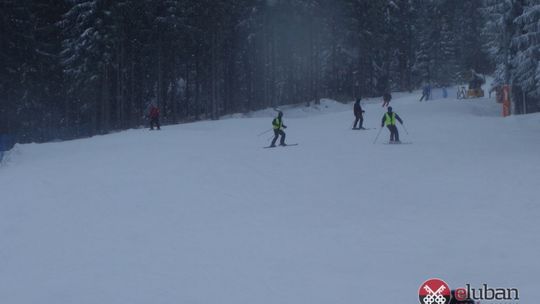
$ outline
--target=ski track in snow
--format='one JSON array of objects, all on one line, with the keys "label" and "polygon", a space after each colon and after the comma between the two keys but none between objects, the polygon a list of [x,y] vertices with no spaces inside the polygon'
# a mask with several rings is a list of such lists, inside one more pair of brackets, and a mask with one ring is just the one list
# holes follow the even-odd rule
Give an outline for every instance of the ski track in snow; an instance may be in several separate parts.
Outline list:
[{"label": "ski track in snow", "polygon": [[47,303],[156,303],[295,303],[417,303],[419,285],[430,277],[441,277],[453,288],[485,283],[495,287],[519,287],[522,303],[531,303],[539,282],[539,203],[538,195],[540,114],[500,118],[500,105],[489,99],[468,100],[440,99],[419,103],[417,93],[395,94],[391,106],[404,120],[409,136],[400,128],[400,139],[414,144],[385,146],[389,133],[383,129],[377,144],[373,144],[383,113],[379,98],[365,101],[365,126],[376,129],[359,132],[350,130],[353,121],[352,104],[342,104],[326,100],[316,107],[283,107],[288,142],[301,144],[293,148],[261,149],[270,143],[271,132],[258,137],[259,133],[271,127],[272,110],[231,116],[227,119],[164,127],[162,131],[132,130],[109,135],[57,143],[17,145],[0,169],[0,303],[20,304]]}]

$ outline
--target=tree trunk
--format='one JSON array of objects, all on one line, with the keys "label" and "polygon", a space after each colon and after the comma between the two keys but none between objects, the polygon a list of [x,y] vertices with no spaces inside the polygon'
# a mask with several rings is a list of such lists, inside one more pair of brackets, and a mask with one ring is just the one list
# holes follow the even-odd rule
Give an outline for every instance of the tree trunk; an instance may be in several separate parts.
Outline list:
[{"label": "tree trunk", "polygon": [[101,89],[102,89],[101,96],[100,123],[99,132],[101,133],[108,132],[110,127],[109,128],[110,116],[110,102],[109,87],[110,87],[109,83],[110,79],[109,74],[109,68],[108,64],[105,64],[104,67]]}]

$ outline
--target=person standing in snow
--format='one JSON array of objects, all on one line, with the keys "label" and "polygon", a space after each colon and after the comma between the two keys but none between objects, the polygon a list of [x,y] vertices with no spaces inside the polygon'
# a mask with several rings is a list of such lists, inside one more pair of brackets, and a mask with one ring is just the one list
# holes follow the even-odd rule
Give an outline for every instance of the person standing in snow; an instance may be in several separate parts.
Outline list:
[{"label": "person standing in snow", "polygon": [[273,130],[275,135],[270,146],[271,147],[275,147],[275,144],[279,136],[281,136],[280,143],[281,146],[286,146],[285,141],[286,133],[282,130],[286,128],[287,128],[283,123],[283,122],[282,118],[283,114],[280,110],[277,117],[272,121]]},{"label": "person standing in snow", "polygon": [[[362,110],[360,103],[361,99],[362,98],[357,98],[357,99],[354,105],[354,111],[355,119],[353,127],[353,130],[356,129],[365,129],[363,126],[363,113],[366,111]],[[357,127],[358,122],[360,122],[358,128]]]},{"label": "person standing in snow", "polygon": [[419,101],[421,102],[422,101],[425,99],[425,101],[428,101],[430,98],[431,92],[431,88],[427,83],[423,88],[422,96]]},{"label": "person standing in snow", "polygon": [[388,107],[388,108],[387,112],[383,115],[381,123],[381,128],[385,126],[389,129],[390,133],[390,143],[400,143],[399,137],[399,133],[396,124],[396,119],[401,124],[403,124],[403,122],[401,118],[400,118],[398,114],[392,111],[392,107]]},{"label": "person standing in snow", "polygon": [[160,130],[159,116],[160,116],[159,108],[154,104],[152,104],[152,105],[149,112],[150,122],[150,130],[154,130],[154,124],[157,128],[157,130]]},{"label": "person standing in snow", "polygon": [[389,92],[385,92],[387,93],[384,93],[383,98],[383,102],[382,107],[388,107],[390,102],[392,98],[391,94]]}]

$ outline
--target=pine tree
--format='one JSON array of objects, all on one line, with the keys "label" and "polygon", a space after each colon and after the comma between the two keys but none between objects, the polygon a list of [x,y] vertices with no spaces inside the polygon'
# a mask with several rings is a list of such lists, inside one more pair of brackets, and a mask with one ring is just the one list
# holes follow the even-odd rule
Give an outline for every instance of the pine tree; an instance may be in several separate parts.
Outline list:
[{"label": "pine tree", "polygon": [[55,24],[65,10],[64,2],[48,1],[2,1],[0,9],[0,121],[7,125],[3,127],[11,133],[16,133],[21,140],[26,140],[33,136],[37,140],[43,140],[54,136],[62,122],[63,103],[62,88],[62,71],[56,56],[60,46],[60,41],[56,39],[58,32]]},{"label": "pine tree", "polygon": [[431,83],[436,80],[436,73],[435,68],[438,46],[440,39],[439,35],[440,31],[439,25],[439,21],[437,17],[437,8],[436,3],[430,0],[420,2],[418,12],[415,24],[418,39],[415,44],[416,53],[415,58],[415,62],[413,68],[416,77],[416,84],[427,83]]},{"label": "pine tree", "polygon": [[0,110],[0,120],[3,125],[0,128],[5,129],[5,132],[14,132],[15,129],[19,128],[15,115],[28,101],[28,86],[34,72],[34,68],[32,64],[35,60],[36,54],[33,49],[34,43],[34,39],[32,23],[31,4],[28,0],[19,1],[15,0],[9,1],[7,0],[0,2]]},{"label": "pine tree", "polygon": [[496,64],[495,74],[495,84],[509,84],[511,79],[511,68],[510,63],[514,55],[511,47],[512,37],[516,31],[514,21],[521,13],[520,2],[515,0],[484,0],[484,4],[482,8],[482,12],[486,19],[484,33],[486,43],[485,47],[488,54]]},{"label": "pine tree", "polygon": [[416,12],[416,8],[413,2],[408,0],[396,0],[389,6],[391,15],[388,26],[392,33],[391,35],[393,43],[393,51],[391,71],[392,72],[391,79],[393,83],[393,88],[401,91],[414,89],[413,83],[412,66],[414,62],[415,54],[413,50],[415,41],[414,32],[414,21]]},{"label": "pine tree", "polygon": [[518,87],[523,96],[515,96],[517,101],[521,101],[516,106],[517,110],[522,113],[538,109],[540,98],[540,66],[539,62],[540,58],[540,0],[530,0],[525,3],[522,14],[515,19],[515,23],[519,30],[512,40],[512,46],[516,51],[515,57],[512,58],[512,65],[513,69],[512,76],[512,83]]},{"label": "pine tree", "polygon": [[440,41],[438,44],[440,48],[438,53],[440,57],[436,58],[436,62],[435,74],[437,79],[437,84],[444,86],[448,86],[458,78],[458,74],[460,71],[460,67],[457,61],[457,34],[453,26],[452,18],[456,16],[452,10],[453,5],[447,9],[452,14],[441,16],[441,21]]},{"label": "pine tree", "polygon": [[91,120],[90,132],[104,132],[110,128],[110,108],[112,69],[114,46],[113,28],[115,16],[112,15],[113,1],[101,0],[74,0],[71,9],[64,15],[65,19],[60,23],[65,39],[63,43],[64,48],[61,54],[63,64],[65,68],[66,77],[71,80],[68,93],[75,102],[72,106],[73,112],[82,115],[75,120],[81,122]]},{"label": "pine tree", "polygon": [[[456,49],[457,51],[456,58],[460,73],[471,71],[471,69],[484,74],[492,72],[489,56],[485,53],[483,45],[484,43],[482,35],[482,26],[485,22],[481,7],[481,1],[475,0],[461,0],[456,3],[451,3],[455,1],[448,1],[448,4],[454,7],[455,13],[454,24],[456,36]],[[461,80],[465,79],[464,75],[459,75]]]}]

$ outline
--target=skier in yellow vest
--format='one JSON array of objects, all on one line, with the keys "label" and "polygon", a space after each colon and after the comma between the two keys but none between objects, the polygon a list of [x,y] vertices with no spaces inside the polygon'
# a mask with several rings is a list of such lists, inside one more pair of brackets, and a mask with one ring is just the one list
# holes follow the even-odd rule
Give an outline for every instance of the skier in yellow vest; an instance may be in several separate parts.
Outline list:
[{"label": "skier in yellow vest", "polygon": [[275,147],[275,144],[279,136],[281,136],[280,143],[281,146],[286,146],[285,141],[286,133],[282,130],[286,128],[287,128],[283,123],[283,122],[282,118],[283,114],[280,110],[278,116],[272,121],[273,129],[275,135],[270,146],[271,147]]},{"label": "skier in yellow vest", "polygon": [[390,143],[400,143],[398,130],[396,126],[396,119],[401,124],[403,124],[403,122],[401,118],[400,118],[398,114],[392,111],[392,107],[388,107],[388,108],[387,112],[383,115],[382,119],[381,126],[382,127],[386,125],[390,132]]}]

